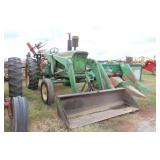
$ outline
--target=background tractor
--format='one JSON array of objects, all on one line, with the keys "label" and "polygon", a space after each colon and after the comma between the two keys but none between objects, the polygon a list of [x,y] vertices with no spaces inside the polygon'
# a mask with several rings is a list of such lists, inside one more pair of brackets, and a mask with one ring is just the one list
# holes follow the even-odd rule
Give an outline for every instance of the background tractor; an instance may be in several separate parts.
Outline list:
[{"label": "background tractor", "polygon": [[143,67],[144,69],[150,72],[154,75],[156,76],[156,60],[150,60],[152,59],[145,61],[145,63]]}]

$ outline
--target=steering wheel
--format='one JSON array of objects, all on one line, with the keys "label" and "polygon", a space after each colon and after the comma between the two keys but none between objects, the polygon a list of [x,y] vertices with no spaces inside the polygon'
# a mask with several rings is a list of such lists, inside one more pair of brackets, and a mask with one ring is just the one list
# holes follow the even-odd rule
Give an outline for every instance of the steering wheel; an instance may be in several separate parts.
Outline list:
[{"label": "steering wheel", "polygon": [[59,52],[59,49],[56,47],[54,47],[50,49],[50,54],[57,53]]}]

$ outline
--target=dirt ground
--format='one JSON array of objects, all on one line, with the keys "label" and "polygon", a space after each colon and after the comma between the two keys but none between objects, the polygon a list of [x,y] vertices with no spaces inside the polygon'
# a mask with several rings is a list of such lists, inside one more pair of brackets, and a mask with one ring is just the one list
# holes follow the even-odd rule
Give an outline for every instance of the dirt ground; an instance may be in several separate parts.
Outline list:
[{"label": "dirt ground", "polygon": [[[156,131],[156,77],[151,74],[151,73],[144,71],[143,70],[142,80],[141,82],[146,86],[152,90],[152,93],[146,95],[146,98],[140,98],[134,97],[139,106],[140,110],[136,112],[123,115],[113,118],[99,122],[95,123],[82,127],[70,130],[67,130],[66,128],[58,117],[55,105],[49,107],[46,105],[44,105],[41,99],[40,94],[40,88],[36,91],[32,91],[28,89],[24,86],[23,91],[29,102],[29,131],[38,132],[44,131],[48,132],[49,131],[54,132],[54,131],[58,132],[63,131],[71,131],[94,132],[136,132],[146,132],[144,131],[151,132]],[[56,94],[66,93],[70,92],[70,89],[61,85],[57,85],[55,89],[56,90]],[[4,113],[4,131],[10,131],[9,122],[9,121],[6,110]],[[4,91],[4,95],[7,96],[8,94],[8,86],[7,82],[5,82]]]}]

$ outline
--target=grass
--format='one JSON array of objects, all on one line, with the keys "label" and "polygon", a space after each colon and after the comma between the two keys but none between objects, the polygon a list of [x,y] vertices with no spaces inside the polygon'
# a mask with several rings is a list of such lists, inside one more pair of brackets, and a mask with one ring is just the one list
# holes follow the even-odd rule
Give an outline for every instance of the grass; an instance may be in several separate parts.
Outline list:
[{"label": "grass", "polygon": [[[122,120],[125,120],[131,117],[132,119],[134,116],[134,114],[128,114],[99,122],[82,127],[70,130],[67,130],[58,117],[55,105],[50,106],[50,107],[44,104],[41,99],[40,92],[40,87],[38,90],[34,91],[27,89],[24,84],[23,86],[23,90],[24,96],[26,96],[28,100],[29,106],[29,131],[34,131],[38,132],[41,131],[47,131],[45,132],[52,131],[58,131],[56,132],[63,131],[77,131],[81,132],[98,131],[117,131],[117,127],[122,124],[120,124]],[[153,93],[152,94],[148,94],[146,98],[139,98],[135,97],[135,99],[139,105],[140,109],[144,110],[149,107],[153,110],[156,110],[156,77],[154,76],[150,73],[146,71],[143,71],[142,79],[142,83],[149,88],[152,89]],[[56,94],[62,94],[71,92],[70,88],[69,87],[65,87],[62,85],[57,85],[55,88]],[[6,131],[10,131],[9,120],[7,115],[7,111],[5,111],[4,114],[4,130]],[[4,87],[4,95],[7,96],[8,94],[8,84],[9,83],[5,82]]]},{"label": "grass", "polygon": [[153,76],[150,72],[143,70],[142,81],[141,81],[144,85],[150,89],[151,89],[152,93],[147,95],[147,97],[145,99],[141,100],[141,98],[137,98],[139,104],[141,108],[146,106],[149,105],[153,107],[153,109],[156,109],[156,76]]}]

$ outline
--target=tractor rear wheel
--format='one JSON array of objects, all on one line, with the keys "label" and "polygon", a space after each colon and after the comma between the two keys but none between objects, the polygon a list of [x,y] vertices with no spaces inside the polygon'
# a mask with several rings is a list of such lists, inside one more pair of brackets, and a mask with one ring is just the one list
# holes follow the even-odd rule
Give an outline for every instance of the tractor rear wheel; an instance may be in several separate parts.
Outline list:
[{"label": "tractor rear wheel", "polygon": [[9,92],[9,96],[11,97],[22,96],[22,75],[23,77],[22,68],[22,64],[20,58],[12,57],[13,58],[8,58],[8,76]]},{"label": "tractor rear wheel", "polygon": [[41,84],[41,97],[44,103],[48,105],[50,105],[54,103],[54,88],[52,83],[50,79],[44,79]]},{"label": "tractor rear wheel", "polygon": [[26,61],[27,65],[27,72],[26,74],[28,75],[26,75],[28,83],[27,81],[27,87],[32,90],[34,90],[38,89],[39,77],[39,72],[38,65],[36,61],[36,60],[33,59],[29,57],[28,59],[27,57],[27,63]]},{"label": "tractor rear wheel", "polygon": [[12,100],[12,110],[13,116],[11,120],[11,131],[16,132],[26,132],[28,129],[28,105],[27,101],[25,97],[17,96],[19,97],[13,97]]}]

